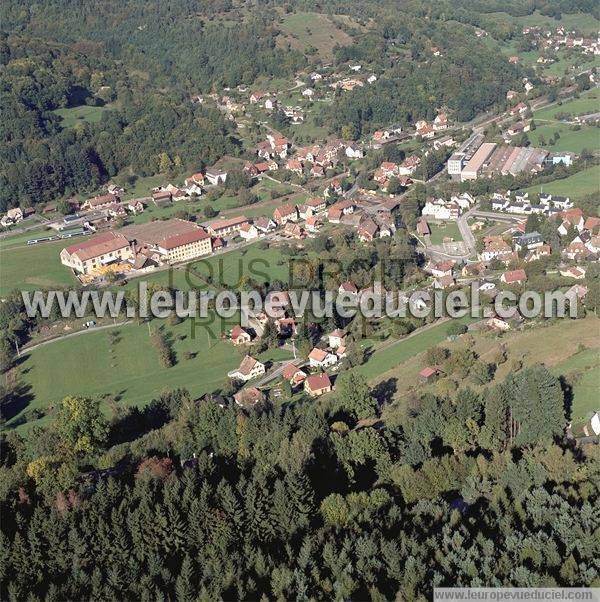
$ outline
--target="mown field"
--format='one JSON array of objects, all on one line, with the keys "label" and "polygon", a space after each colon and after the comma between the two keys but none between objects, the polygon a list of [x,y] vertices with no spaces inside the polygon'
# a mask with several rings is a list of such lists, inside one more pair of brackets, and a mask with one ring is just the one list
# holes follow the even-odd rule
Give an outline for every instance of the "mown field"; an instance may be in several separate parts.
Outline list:
[{"label": "mown field", "polygon": [[585,420],[594,412],[600,410],[600,348],[592,348],[577,353],[553,367],[553,372],[558,375],[564,376],[573,389],[573,420]]},{"label": "mown field", "polygon": [[525,190],[534,193],[538,193],[542,190],[545,192],[558,195],[568,196],[572,198],[581,198],[596,192],[600,189],[600,166],[594,166],[577,173],[569,177],[540,185],[531,186]]},{"label": "mown field", "polygon": [[[507,348],[507,361],[499,366],[495,375],[495,382],[502,382],[515,368],[513,361],[525,366],[541,363],[549,367],[555,375],[564,377],[573,388],[572,418],[586,419],[592,411],[600,410],[598,363],[600,359],[600,320],[592,315],[580,320],[558,320],[551,324],[521,331],[511,331],[499,337],[491,333],[475,334],[469,342],[482,360],[490,362],[502,343]],[[445,334],[448,327],[448,322],[410,339],[406,339],[391,346],[388,352],[384,349],[375,353],[359,370],[369,378],[373,388],[385,381],[395,383],[397,389],[396,400],[400,402],[413,391],[423,391],[423,386],[419,381],[418,373],[424,366],[422,353],[432,346],[440,344],[452,350],[465,345],[463,337],[451,342],[446,340]],[[459,385],[478,388],[467,379]],[[427,386],[435,389],[435,384]]]},{"label": "mown field", "polygon": [[573,116],[594,113],[600,111],[600,93],[597,89],[592,91],[582,94],[580,98],[574,98],[564,102],[559,103],[534,111],[533,115],[534,119],[538,125],[546,120],[555,121],[559,113],[567,113]]},{"label": "mown field", "polygon": [[462,238],[456,222],[447,222],[440,224],[430,223],[431,234],[430,239],[431,244],[437,245],[442,244],[444,238],[451,238],[455,241],[460,241]]},{"label": "mown field", "polygon": [[600,21],[589,13],[580,12],[567,14],[563,13],[559,19],[543,15],[536,10],[531,15],[517,16],[513,16],[505,12],[489,13],[486,17],[492,18],[504,22],[509,21],[520,27],[532,26],[536,25],[549,28],[553,30],[560,26],[564,26],[569,30],[574,30],[590,34],[597,32],[600,27]]},{"label": "mown field", "polygon": [[61,125],[65,128],[70,128],[81,122],[98,123],[106,110],[110,109],[110,105],[100,106],[92,106],[82,105],[82,106],[58,109],[53,112],[62,118]]},{"label": "mown field", "polygon": [[[144,405],[164,390],[185,387],[195,397],[220,388],[227,380],[227,372],[238,366],[244,351],[220,339],[221,332],[230,328],[238,321],[234,318],[228,321],[215,318],[199,320],[193,328],[191,320],[186,320],[174,327],[156,319],[149,324],[151,333],[162,325],[172,340],[177,363],[168,369],[160,363],[157,351],[151,341],[148,325],[133,323],[107,330],[92,332],[46,345],[25,356],[19,367],[23,389],[22,397],[23,411],[49,407],[67,395],[100,396],[107,410],[111,403],[119,405]],[[292,355],[280,349],[262,355],[261,359],[285,359]],[[8,421],[8,426],[20,420],[18,413]],[[117,332],[117,337],[111,336],[109,332]]]},{"label": "mown field", "polygon": [[[301,51],[305,51],[312,48],[321,58],[330,59],[333,55],[333,48],[337,45],[344,46],[352,44],[352,37],[337,26],[334,18],[319,13],[307,12],[297,12],[283,15],[280,27],[283,35],[280,36],[280,43],[289,43],[292,47]],[[349,19],[340,16],[335,18],[342,19],[350,23]]]},{"label": "mown field", "polygon": [[[33,290],[41,288],[61,287],[77,283],[69,270],[60,263],[59,254],[62,249],[80,240],[80,237],[67,240],[62,240],[27,246],[25,241],[20,240],[19,246],[0,248],[0,295],[4,295],[16,288],[20,290]],[[29,233],[26,239],[32,238],[35,234]]]},{"label": "mown field", "polygon": [[[550,124],[544,124],[543,122],[537,125],[536,129],[527,133],[532,146],[542,148],[552,152],[563,151],[569,151],[579,154],[583,149],[587,149],[591,151],[597,149],[600,143],[600,129],[594,126],[580,126],[579,129],[573,129],[574,126],[557,122]],[[557,132],[560,137],[554,144],[550,144],[550,140]]]}]

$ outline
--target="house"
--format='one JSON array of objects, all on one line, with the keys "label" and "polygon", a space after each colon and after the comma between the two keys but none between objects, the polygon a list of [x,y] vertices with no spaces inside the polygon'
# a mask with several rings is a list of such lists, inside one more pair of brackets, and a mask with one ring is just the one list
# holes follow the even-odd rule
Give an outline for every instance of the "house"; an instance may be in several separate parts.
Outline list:
[{"label": "house", "polygon": [[551,255],[551,248],[549,244],[544,244],[531,250],[530,249],[523,260],[527,263],[538,260],[542,257]]},{"label": "house", "polygon": [[297,221],[298,217],[298,214],[296,206],[288,204],[285,204],[280,207],[276,208],[273,214],[274,220],[279,226],[285,225],[289,221]]},{"label": "house", "polygon": [[229,372],[228,375],[230,379],[246,382],[265,373],[265,365],[251,356],[246,355],[240,364],[239,368]]},{"label": "house", "polygon": [[268,233],[276,228],[275,222],[271,219],[265,216],[258,217],[254,221],[254,225],[259,232],[264,234]]},{"label": "house", "polygon": [[516,251],[520,251],[524,249],[531,250],[540,247],[545,243],[541,234],[537,232],[532,232],[530,233],[521,234],[514,238],[514,243]]},{"label": "house", "polygon": [[233,395],[236,404],[242,407],[251,407],[255,405],[264,401],[265,397],[264,393],[255,387],[249,387],[242,389]]},{"label": "house", "polygon": [[262,99],[269,96],[271,94],[268,92],[255,92],[251,94],[249,98],[250,104],[256,104],[262,101]]},{"label": "house", "polygon": [[575,284],[564,294],[568,298],[575,298],[579,300],[583,300],[588,292],[588,287],[580,284]]},{"label": "house", "polygon": [[422,210],[422,216],[444,221],[456,219],[460,216],[461,211],[460,207],[457,203],[450,201],[446,201],[442,199],[428,199],[425,204]]},{"label": "house", "polygon": [[524,120],[510,126],[506,131],[506,133],[509,137],[513,137],[519,134],[530,131],[531,125],[531,120]]},{"label": "house", "polygon": [[486,324],[491,330],[506,331],[511,328],[510,324],[506,321],[498,317],[493,317],[487,320]]},{"label": "house", "polygon": [[252,224],[246,222],[240,226],[239,232],[239,236],[245,240],[252,240],[259,237],[259,232],[257,228]]},{"label": "house", "polygon": [[128,239],[121,234],[113,231],[108,231],[64,248],[60,253],[60,259],[62,264],[71,268],[79,273],[86,274],[111,263],[132,260],[134,256],[134,250]]},{"label": "house", "polygon": [[521,284],[527,281],[527,277],[526,272],[522,269],[516,269],[518,270],[508,271],[502,274],[501,278],[501,282],[505,283],[510,285]]},{"label": "house", "polygon": [[337,363],[338,359],[336,355],[316,347],[311,350],[308,357],[310,368],[317,368],[324,369]]},{"label": "house", "polygon": [[454,262],[447,260],[448,261],[434,262],[430,263],[427,269],[434,277],[439,278],[450,275],[452,275],[453,270],[454,266]]},{"label": "house", "polygon": [[187,188],[191,186],[196,185],[201,187],[204,186],[205,180],[204,175],[199,172],[192,175],[185,179],[184,183]]},{"label": "house", "polygon": [[435,278],[433,282],[433,287],[437,289],[445,289],[451,287],[455,285],[455,281],[453,275],[447,275]]},{"label": "house", "polygon": [[367,79],[367,81],[369,84],[373,84],[376,80],[377,82],[377,77],[375,74],[371,74]]},{"label": "house", "polygon": [[[107,194],[98,196],[88,199],[82,204],[81,209],[84,210],[96,210],[105,208],[115,203],[119,202],[120,198],[114,194]],[[170,194],[169,199],[170,201]]]},{"label": "house", "polygon": [[14,208],[8,209],[6,214],[2,218],[1,222],[3,226],[7,226],[11,224],[19,222],[23,219],[23,212],[21,208],[18,207]]},{"label": "house", "polygon": [[398,175],[412,176],[421,162],[421,159],[415,155],[411,155],[402,162],[398,168]]},{"label": "house", "polygon": [[512,250],[509,244],[500,236],[488,236],[483,239],[484,245],[484,249],[478,256],[478,260],[488,262],[497,259],[501,261],[507,260],[512,254]]},{"label": "house", "polygon": [[328,335],[329,346],[333,349],[337,348],[344,345],[345,341],[345,335],[344,331],[340,329],[336,329]]},{"label": "house", "polygon": [[232,328],[230,337],[231,341],[234,345],[241,345],[250,343],[252,340],[252,336],[243,328],[239,325],[236,325]]},{"label": "house", "polygon": [[423,218],[421,218],[417,223],[416,230],[417,228],[417,233],[422,236],[428,236],[432,233],[431,232],[428,222]]},{"label": "house", "polygon": [[343,293],[350,294],[357,294],[358,290],[356,286],[350,281],[346,281],[339,285],[338,291],[341,295]]},{"label": "house", "polygon": [[330,377],[325,373],[308,376],[304,382],[304,389],[310,396],[315,397],[332,391],[332,385]]},{"label": "house", "polygon": [[519,61],[519,57],[515,55],[513,55],[509,57],[509,63],[513,64],[517,64]]},{"label": "house", "polygon": [[317,197],[311,197],[305,201],[305,205],[313,210],[314,213],[318,213],[324,211],[326,208],[326,202],[324,199]]},{"label": "house", "polygon": [[581,280],[585,278],[586,272],[585,267],[574,267],[567,267],[569,268],[560,269],[560,276],[572,278],[577,280]]},{"label": "house", "polygon": [[292,158],[287,161],[286,165],[286,169],[298,175],[302,175],[303,171],[303,167],[302,163],[298,160]]},{"label": "house", "polygon": [[302,96],[306,97],[310,99],[314,96],[315,92],[314,90],[310,88],[307,88],[302,91]]},{"label": "house", "polygon": [[521,102],[516,105],[510,109],[509,114],[510,116],[514,116],[518,114],[522,116],[526,114],[528,110],[528,108],[526,104],[522,102]]},{"label": "house", "polygon": [[313,164],[310,171],[311,177],[324,177],[325,173],[323,166],[318,164]]},{"label": "house", "polygon": [[438,131],[444,130],[448,128],[448,118],[446,114],[442,113],[436,116],[433,123],[433,130]]},{"label": "house", "polygon": [[144,210],[144,204],[138,199],[134,199],[128,202],[127,208],[129,211],[136,215],[143,212]]},{"label": "house", "polygon": [[355,206],[353,202],[349,200],[343,200],[345,201],[340,201],[332,205],[328,208],[327,216],[329,221],[333,223],[339,223],[342,217],[353,213]]},{"label": "house", "polygon": [[207,224],[207,230],[212,236],[219,237],[225,237],[237,234],[245,224],[249,224],[249,220],[244,216],[238,216],[236,217],[220,220],[216,220]]},{"label": "house", "polygon": [[291,222],[286,222],[284,226],[283,233],[287,236],[298,239],[302,239],[306,236],[303,228],[299,224]]},{"label": "house", "polygon": [[506,99],[509,101],[511,101],[517,98],[518,94],[517,92],[513,90],[509,90],[506,94]]},{"label": "house", "polygon": [[364,158],[364,152],[357,144],[352,142],[347,145],[345,149],[345,153],[348,158],[355,159],[360,159]]},{"label": "house", "polygon": [[359,239],[363,242],[369,242],[373,241],[379,231],[379,227],[372,219],[368,218],[361,223],[358,228],[357,231]]},{"label": "house", "polygon": [[434,366],[427,366],[419,372],[419,379],[423,384],[429,383],[436,379],[440,373],[439,367]]},{"label": "house", "polygon": [[307,375],[295,362],[290,362],[283,367],[282,374],[282,378],[290,383],[294,387],[299,385],[303,383],[307,377]]},{"label": "house", "polygon": [[213,168],[206,171],[205,176],[211,185],[225,184],[227,177],[227,173],[228,172]]},{"label": "house", "polygon": [[157,206],[165,204],[170,203],[172,199],[172,195],[171,191],[163,189],[159,189],[152,192],[152,197],[153,201]]},{"label": "house", "polygon": [[318,217],[314,216],[311,216],[306,219],[305,226],[307,232],[309,232],[313,233],[318,232],[319,229],[321,225],[321,223]]}]

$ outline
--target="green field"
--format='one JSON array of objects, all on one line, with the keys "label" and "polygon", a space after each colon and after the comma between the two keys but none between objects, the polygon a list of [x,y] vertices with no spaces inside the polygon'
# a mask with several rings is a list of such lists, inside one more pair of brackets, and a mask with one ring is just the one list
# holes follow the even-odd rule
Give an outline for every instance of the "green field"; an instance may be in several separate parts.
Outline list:
[{"label": "green field", "polygon": [[534,193],[544,192],[559,195],[568,196],[572,198],[580,198],[596,192],[600,189],[600,166],[595,166],[577,173],[569,177],[540,185],[531,186],[525,190]]},{"label": "green field", "polygon": [[448,237],[453,239],[454,241],[458,241],[462,240],[458,226],[455,222],[448,221],[440,224],[430,223],[429,224],[431,232],[430,240],[431,244],[436,245],[442,244],[444,238]]},{"label": "green field", "polygon": [[585,94],[582,94],[580,98],[574,98],[564,102],[560,103],[534,111],[533,116],[537,124],[541,125],[543,121],[548,120],[552,121],[557,119],[557,114],[563,113],[567,113],[574,116],[593,113],[600,112],[600,94],[596,89]]},{"label": "green field", "polygon": [[81,122],[98,123],[105,111],[110,109],[110,105],[100,106],[92,106],[82,105],[82,106],[67,108],[57,109],[53,112],[62,118],[61,125],[65,128],[70,128]]},{"label": "green field", "polygon": [[567,382],[573,386],[573,396],[572,419],[577,420],[586,420],[594,411],[600,411],[600,373],[598,369],[600,362],[600,349],[596,348],[579,352],[554,367],[553,372],[566,378]]},{"label": "green field", "polygon": [[[217,319],[214,323],[207,319],[199,321],[194,333],[191,328],[191,319],[174,326],[165,326],[173,338],[177,363],[168,369],[161,364],[156,350],[150,342],[148,325],[130,324],[115,328],[119,335],[113,343],[107,330],[87,333],[77,337],[51,343],[35,350],[25,357],[20,367],[22,381],[27,391],[25,395],[29,402],[25,409],[46,408],[67,395],[99,396],[107,401],[111,400],[120,405],[144,405],[164,390],[185,387],[195,397],[220,388],[227,380],[226,372],[239,365],[244,350],[235,348],[228,342],[220,340],[221,330],[233,327],[234,319],[228,324]],[[263,361],[270,359],[286,359],[292,355],[277,348],[260,356]],[[160,322],[155,320],[149,326],[153,330],[160,326]],[[191,359],[184,359],[185,352],[195,354]],[[18,414],[7,423],[18,421]]]},{"label": "green field", "polygon": [[[385,344],[371,355],[365,364],[359,367],[357,371],[369,379],[373,379],[390,370],[432,347],[444,341],[447,337],[447,330],[451,322],[447,322],[435,326],[410,338],[402,339],[389,345]],[[455,321],[466,324],[474,320],[469,315]]]},{"label": "green field", "polygon": [[72,285],[76,282],[69,269],[65,268],[60,262],[59,255],[62,249],[76,242],[81,238],[68,239],[34,245],[0,249],[0,295],[4,295],[14,289],[34,290],[40,288],[62,287],[68,285]]},{"label": "green field", "polygon": [[543,15],[537,11],[530,15],[518,16],[513,16],[504,12],[490,13],[485,17],[496,19],[502,22],[510,21],[519,27],[532,26],[537,25],[554,29],[562,25],[568,29],[590,34],[596,33],[600,27],[600,21],[588,13],[579,13],[562,14],[559,20]]},{"label": "green field", "polygon": [[[583,149],[594,150],[600,146],[600,129],[594,126],[582,126],[577,130],[573,130],[568,124],[558,123],[546,125],[542,124],[537,124],[536,129],[527,133],[532,146],[546,149],[553,152],[562,151],[569,151],[579,154]],[[560,137],[553,145],[549,144],[550,139],[557,131]],[[542,143],[539,138],[543,138]]]},{"label": "green field", "polygon": [[282,42],[289,42],[292,47],[302,51],[313,47],[322,58],[332,58],[333,49],[336,45],[345,46],[352,44],[352,38],[335,24],[335,20],[323,14],[311,12],[298,12],[283,15],[280,27],[285,36],[282,36]]},{"label": "green field", "polygon": [[[230,252],[219,253],[188,265],[174,268],[167,271],[162,271],[144,278],[145,282],[153,283],[155,282],[181,290],[189,290],[193,288],[204,289],[209,281],[214,290],[224,287],[235,289],[245,288],[246,277],[262,283],[276,279],[286,282],[289,280],[289,269],[290,261],[289,257],[282,254],[280,248],[272,247],[264,250],[259,248],[256,243],[242,249]],[[132,280],[126,288],[136,288],[139,280]]]}]

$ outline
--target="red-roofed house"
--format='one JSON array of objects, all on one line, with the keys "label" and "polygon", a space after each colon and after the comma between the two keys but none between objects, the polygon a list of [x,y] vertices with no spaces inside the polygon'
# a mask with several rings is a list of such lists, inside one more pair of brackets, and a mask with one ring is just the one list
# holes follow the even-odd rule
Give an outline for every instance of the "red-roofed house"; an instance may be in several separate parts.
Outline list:
[{"label": "red-roofed house", "polygon": [[312,396],[315,397],[332,391],[332,384],[330,378],[326,373],[310,375],[304,382],[304,388],[307,393]]},{"label": "red-roofed house", "polygon": [[527,277],[526,272],[522,269],[516,269],[518,270],[508,271],[502,274],[501,281],[506,284],[520,284],[527,281]]},{"label": "red-roofed house", "polygon": [[338,359],[336,355],[315,347],[313,348],[308,357],[310,367],[324,369],[337,363]]},{"label": "red-roofed house", "polygon": [[279,225],[285,225],[289,221],[297,221],[298,217],[298,214],[296,206],[285,204],[280,207],[276,208],[273,215],[275,222]]},{"label": "red-roofed house", "polygon": [[232,328],[230,337],[233,345],[241,345],[250,343],[252,340],[252,336],[244,329],[240,325],[236,325]]},{"label": "red-roofed house", "polygon": [[134,258],[134,252],[130,243],[123,235],[115,232],[110,231],[92,237],[84,241],[73,244],[63,249],[60,254],[61,263],[79,272],[84,274],[113,262],[126,260]]}]

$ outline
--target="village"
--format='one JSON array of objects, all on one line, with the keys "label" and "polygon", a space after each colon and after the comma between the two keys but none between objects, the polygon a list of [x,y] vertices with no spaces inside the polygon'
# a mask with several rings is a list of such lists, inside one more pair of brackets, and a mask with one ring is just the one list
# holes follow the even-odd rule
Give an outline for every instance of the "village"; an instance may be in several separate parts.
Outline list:
[{"label": "village", "polygon": [[[542,269],[556,275],[574,303],[584,305],[588,289],[585,278],[588,266],[600,258],[600,218],[579,208],[567,195],[507,189],[479,194],[456,186],[502,177],[535,176],[581,164],[581,155],[571,151],[551,151],[531,146],[522,137],[532,130],[535,111],[543,106],[530,79],[524,78],[522,91],[508,91],[505,110],[482,124],[461,124],[443,107],[430,120],[418,119],[412,124],[392,124],[357,140],[329,137],[308,142],[301,132],[316,103],[331,103],[333,96],[376,83],[378,75],[358,63],[348,63],[348,73],[325,69],[299,74],[293,87],[286,91],[252,90],[247,86],[192,97],[191,102],[217,107],[235,125],[247,145],[245,157],[220,162],[151,188],[146,196],[132,196],[125,186],[109,183],[93,197],[67,199],[69,214],[58,216],[54,205],[36,216],[32,209],[11,208],[0,222],[6,228],[18,228],[38,217],[48,232],[26,240],[29,247],[72,238],[76,240],[59,251],[59,261],[83,287],[121,285],[175,267],[192,266],[200,260],[240,252],[255,244],[276,250],[287,244],[302,249],[314,238],[327,238],[341,232],[350,232],[359,246],[376,245],[380,239],[392,240],[399,230],[408,234],[419,258],[418,272],[413,279],[421,289],[449,293],[477,282],[489,304],[502,289],[523,290]],[[300,355],[296,346],[298,324],[290,313],[273,323],[261,315],[251,329],[237,325],[220,335],[238,349],[248,348],[238,367],[227,372],[237,404],[247,409],[271,396],[281,396],[284,383],[292,395],[303,392],[313,398],[334,391],[338,371],[348,365],[348,353],[358,344],[343,327],[324,332],[311,323],[313,346]],[[250,193],[261,186],[286,186],[285,193],[222,213],[211,208],[233,179],[243,184],[235,190]],[[280,345],[293,353],[295,359],[267,365],[250,352],[273,327]],[[468,328],[500,334],[529,327],[516,309],[511,319],[490,315]],[[343,280],[337,292],[361,296],[374,290]],[[438,365],[424,367],[417,377],[424,383],[432,382],[442,373]],[[414,190],[420,186],[443,194],[425,197],[415,202]],[[582,51],[597,53],[597,45],[583,42]],[[281,118],[286,120],[285,135],[273,127]],[[202,216],[183,209],[192,205],[204,208]],[[436,186],[447,181],[455,186],[445,193]],[[569,42],[546,35],[542,47],[550,38],[558,45]]]}]

